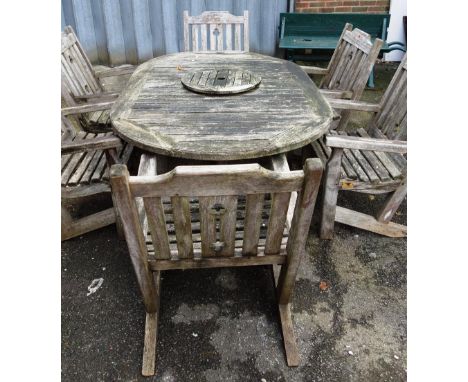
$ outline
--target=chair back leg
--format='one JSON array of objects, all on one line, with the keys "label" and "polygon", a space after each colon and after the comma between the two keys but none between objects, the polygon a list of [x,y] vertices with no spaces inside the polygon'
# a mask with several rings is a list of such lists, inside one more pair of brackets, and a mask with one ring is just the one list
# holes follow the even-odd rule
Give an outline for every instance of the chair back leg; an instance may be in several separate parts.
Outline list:
[{"label": "chair back leg", "polygon": [[343,153],[343,149],[339,148],[334,148],[332,151],[331,156],[327,164],[325,175],[325,185],[323,193],[322,214],[321,218],[320,235],[320,239],[330,239],[333,237],[336,209],[339,187],[339,183],[341,172],[341,161]]}]

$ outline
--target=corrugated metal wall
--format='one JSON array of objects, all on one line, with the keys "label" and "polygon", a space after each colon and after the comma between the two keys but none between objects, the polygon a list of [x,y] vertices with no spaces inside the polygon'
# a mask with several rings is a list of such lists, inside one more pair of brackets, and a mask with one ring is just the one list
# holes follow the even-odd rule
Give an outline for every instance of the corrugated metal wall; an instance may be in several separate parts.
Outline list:
[{"label": "corrugated metal wall", "polygon": [[250,50],[269,55],[275,55],[277,45],[279,14],[287,10],[287,0],[61,0],[62,28],[66,25],[72,25],[93,64],[116,65],[125,63],[136,64],[163,54],[183,51],[183,11],[188,10],[190,15],[197,15],[206,10],[224,10],[240,16],[244,10],[249,10]]}]

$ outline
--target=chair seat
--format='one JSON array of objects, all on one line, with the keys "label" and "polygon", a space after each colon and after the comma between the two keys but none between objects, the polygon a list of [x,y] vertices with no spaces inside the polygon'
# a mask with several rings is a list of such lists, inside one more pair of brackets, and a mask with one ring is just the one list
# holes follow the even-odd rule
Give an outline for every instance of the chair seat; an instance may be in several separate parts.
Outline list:
[{"label": "chair seat", "polygon": [[[96,131],[100,132],[111,131],[110,110],[105,110],[103,111],[99,111],[83,114],[80,119],[80,121],[84,129],[90,131]],[[112,93],[120,93],[125,87],[131,75],[132,74],[126,74],[122,75],[110,75],[98,79],[105,92]],[[96,74],[97,75],[110,69],[109,67],[98,65],[93,67]],[[123,65],[115,68],[115,69],[126,68],[132,68],[132,65]]]},{"label": "chair seat", "polygon": [[[344,149],[344,153],[341,164],[341,170],[340,187],[343,189],[352,189],[359,190],[359,188],[366,189],[369,184],[374,188],[377,184],[386,190],[398,187],[406,172],[406,158],[401,154],[379,152],[350,149]],[[331,148],[325,145],[322,137],[320,139],[312,143],[312,148],[325,166],[331,154]],[[360,128],[356,132],[348,133],[343,131],[337,132],[332,130],[328,133],[331,135],[339,134],[347,136],[370,137],[364,129]],[[380,131],[377,131],[374,138],[387,139]]]},{"label": "chair seat", "polygon": [[[82,186],[88,186],[95,183],[104,183],[108,184],[109,178],[109,171],[106,165],[106,157],[103,150],[90,150],[71,154],[65,154],[61,156],[61,186],[66,188]],[[118,156],[122,163],[127,163],[133,147],[126,143],[117,150]],[[91,139],[110,135],[113,133],[104,133],[96,134],[79,131],[72,141]]]},{"label": "chair seat", "polygon": [[112,128],[110,118],[110,110],[105,110],[103,111],[99,111],[88,113],[82,114],[79,119],[80,119],[80,123],[84,130],[91,131],[104,132],[108,131],[110,132]]},{"label": "chair seat", "polygon": [[[201,258],[201,246],[200,219],[199,204],[197,199],[191,199],[190,203],[192,239],[195,258]],[[237,209],[235,244],[235,256],[241,255],[244,235],[245,205],[245,196],[238,196]],[[174,219],[172,213],[172,206],[169,199],[163,199],[163,204],[169,241],[169,245],[171,252],[171,260],[177,260],[177,242],[175,232]],[[271,206],[271,199],[267,194],[263,205],[262,218],[262,222],[260,230],[260,237],[258,245],[258,251],[260,255],[265,246],[269,218]],[[147,249],[148,250],[149,260],[155,260],[155,252],[150,231],[149,229],[145,236]],[[288,235],[288,230],[286,227],[283,234],[281,255],[286,255],[285,247]],[[216,231],[219,232],[219,226]]]}]

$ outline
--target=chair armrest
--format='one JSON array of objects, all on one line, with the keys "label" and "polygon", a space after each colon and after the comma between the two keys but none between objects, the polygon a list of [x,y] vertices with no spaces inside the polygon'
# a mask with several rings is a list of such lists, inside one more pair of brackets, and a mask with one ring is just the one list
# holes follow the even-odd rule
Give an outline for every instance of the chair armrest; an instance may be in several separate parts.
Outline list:
[{"label": "chair armrest", "polygon": [[131,74],[135,71],[136,67],[134,66],[124,66],[126,67],[122,67],[110,68],[96,73],[96,75],[99,79],[103,77],[108,77],[112,76],[125,75]]},{"label": "chair armrest", "polygon": [[349,99],[353,96],[353,92],[351,91],[340,90],[320,89],[321,94],[330,99]]},{"label": "chair armrest", "polygon": [[373,104],[365,102],[352,100],[340,99],[328,99],[329,104],[336,109],[355,110],[362,111],[377,112],[381,109],[379,104]]},{"label": "chair armrest", "polygon": [[92,101],[99,102],[103,102],[104,100],[116,98],[119,96],[119,93],[113,92],[105,93],[107,92],[101,92],[101,93],[85,95],[75,96],[74,98],[78,100]]},{"label": "chair armrest", "polygon": [[373,151],[390,152],[403,154],[407,152],[407,141],[399,141],[382,139],[349,136],[327,135],[325,138],[325,144],[330,147],[349,149],[353,149]]},{"label": "chair armrest", "polygon": [[299,67],[307,73],[307,74],[326,75],[328,72],[328,68],[323,68],[311,66],[301,66]]},{"label": "chair armrest", "polygon": [[86,104],[82,105],[63,108],[61,109],[62,115],[67,116],[65,115],[77,114],[86,113],[95,111],[104,110],[110,109],[113,105],[115,101],[108,101],[110,102],[94,103]]},{"label": "chair armrest", "polygon": [[70,141],[62,142],[61,147],[61,154],[68,154],[76,152],[91,150],[104,150],[108,149],[115,148],[122,146],[122,141],[118,137],[112,136],[107,136],[105,137],[100,137],[92,139],[88,139],[75,141]]}]

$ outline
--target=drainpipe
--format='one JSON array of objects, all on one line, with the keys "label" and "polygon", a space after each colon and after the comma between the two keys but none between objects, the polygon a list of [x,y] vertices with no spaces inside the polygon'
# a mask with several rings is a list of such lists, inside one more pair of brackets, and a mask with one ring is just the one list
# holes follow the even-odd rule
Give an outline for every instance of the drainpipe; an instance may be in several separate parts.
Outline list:
[{"label": "drainpipe", "polygon": [[288,0],[288,11],[289,13],[293,13],[295,10],[295,0]]}]

